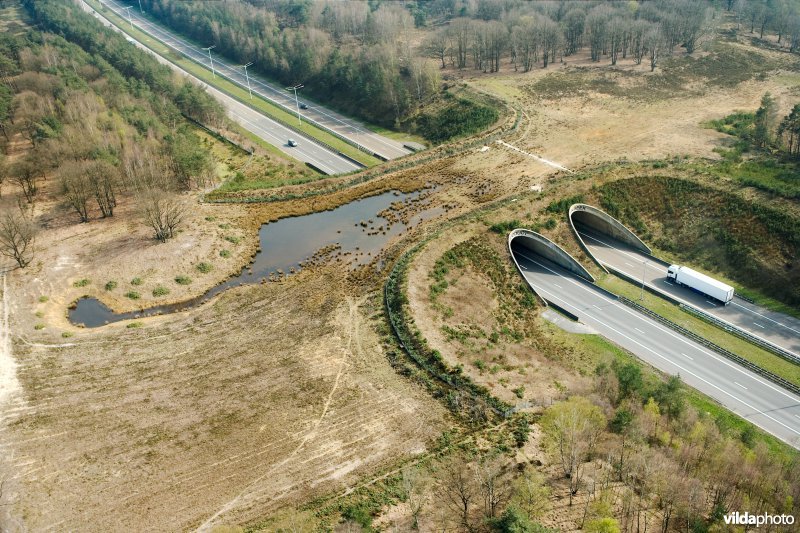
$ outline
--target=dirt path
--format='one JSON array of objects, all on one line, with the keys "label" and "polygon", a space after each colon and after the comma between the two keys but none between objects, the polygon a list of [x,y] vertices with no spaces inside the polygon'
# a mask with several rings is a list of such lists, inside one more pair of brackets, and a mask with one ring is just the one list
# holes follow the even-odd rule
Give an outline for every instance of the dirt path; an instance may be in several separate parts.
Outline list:
[{"label": "dirt path", "polygon": [[4,412],[5,408],[19,389],[19,384],[16,373],[16,363],[12,354],[9,317],[10,313],[8,292],[6,276],[2,274],[2,298],[0,302],[0,413]]}]

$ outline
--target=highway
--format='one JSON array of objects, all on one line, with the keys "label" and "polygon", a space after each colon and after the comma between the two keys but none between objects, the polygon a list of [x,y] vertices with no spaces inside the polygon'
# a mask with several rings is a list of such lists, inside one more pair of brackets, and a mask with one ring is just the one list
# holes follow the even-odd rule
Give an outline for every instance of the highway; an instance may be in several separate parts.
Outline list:
[{"label": "highway", "polygon": [[[298,110],[305,120],[337,135],[345,137],[368,152],[387,160],[397,158],[412,153],[402,143],[370,131],[365,125],[319,105],[306,102],[308,108]],[[123,19],[128,20],[128,12],[133,25],[192,60],[211,71],[208,52],[180,37],[175,33],[161,25],[152,22],[140,15],[137,8],[126,10],[125,4],[116,0],[103,0],[106,6]],[[281,107],[296,115],[298,111],[294,93],[288,93],[284,87],[276,86],[249,72],[249,81],[252,93]],[[213,64],[216,75],[223,77],[247,90],[248,82],[243,68],[234,66],[221,60],[218,54],[213,59]],[[216,44],[209,41],[208,46]]]},{"label": "highway", "polygon": [[800,357],[800,320],[786,315],[768,310],[736,297],[727,305],[704,296],[686,287],[676,285],[666,277],[667,268],[663,263],[654,261],[653,258],[609,236],[595,231],[585,225],[576,222],[575,227],[587,247],[598,261],[640,281],[644,275],[645,285],[681,301],[687,305],[697,308]]},{"label": "highway", "polygon": [[[312,165],[326,174],[332,175],[351,172],[363,168],[350,160],[308,138],[288,128],[224,93],[210,86],[166,59],[158,55],[141,43],[135,43],[138,47],[154,55],[161,63],[190,78],[202,86],[224,106],[229,117],[249,131],[293,158]],[[103,21],[108,27],[122,31],[83,1],[80,5],[88,12],[92,13]],[[288,146],[289,138],[296,140],[299,144],[295,147]]]},{"label": "highway", "polygon": [[633,353],[646,362],[668,374],[679,375],[686,384],[704,393],[735,413],[800,450],[800,397],[793,394],[731,362],[626,306],[597,287],[512,241],[512,253],[524,277],[545,300],[552,302],[579,317],[580,321],[611,341]]}]

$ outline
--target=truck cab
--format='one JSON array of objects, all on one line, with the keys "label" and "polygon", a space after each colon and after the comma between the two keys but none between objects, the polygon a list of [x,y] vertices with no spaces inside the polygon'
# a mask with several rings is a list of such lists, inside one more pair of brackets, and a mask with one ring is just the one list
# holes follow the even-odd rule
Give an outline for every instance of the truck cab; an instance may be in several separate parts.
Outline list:
[{"label": "truck cab", "polygon": [[667,274],[667,278],[670,279],[675,280],[677,273],[677,269],[679,268],[675,265],[670,265],[672,266],[668,267]]}]

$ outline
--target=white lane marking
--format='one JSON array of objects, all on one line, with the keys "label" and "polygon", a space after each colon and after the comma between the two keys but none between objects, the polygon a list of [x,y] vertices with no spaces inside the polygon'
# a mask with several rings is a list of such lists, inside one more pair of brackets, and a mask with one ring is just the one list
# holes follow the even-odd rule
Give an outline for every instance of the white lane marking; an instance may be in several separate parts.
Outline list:
[{"label": "white lane marking", "polygon": [[624,262],[624,264],[628,266],[633,267],[633,265],[627,262]]},{"label": "white lane marking", "polygon": [[596,305],[592,304],[592,306],[599,310],[602,310],[601,307],[600,307]]},{"label": "white lane marking", "polygon": [[795,329],[785,324],[772,319],[767,316],[760,313],[747,307],[732,301],[731,304],[743,309],[748,312],[759,316],[767,320],[796,333],[800,334],[800,330]]},{"label": "white lane marking", "polygon": [[584,285],[567,276],[562,275],[557,272],[517,251],[520,256],[577,286],[594,294],[599,298],[606,301],[626,313],[637,318],[654,327],[658,330],[690,346],[701,353],[734,370],[772,390],[781,394],[794,401],[798,401],[796,397],[782,389],[776,387],[747,372],[740,366],[723,359],[691,342],[686,338],[669,330],[662,327],[656,323],[647,321],[642,315],[628,308],[623,304],[606,296],[602,293],[589,289]]},{"label": "white lane marking", "polygon": [[666,284],[670,285],[675,286],[675,284],[669,281],[664,280],[663,282]]},{"label": "white lane marking", "polygon": [[[670,363],[684,372],[694,377],[756,412],[782,426],[794,433],[800,436],[800,432],[776,419],[762,411],[696,374],[684,367],[668,359],[651,348],[640,343],[595,317],[591,317],[597,322],[625,338],[645,349],[651,352],[656,356]],[[560,301],[562,306],[569,307],[579,311],[576,307],[553,295],[552,299]],[[547,267],[521,254],[520,254],[531,262],[535,263],[553,273],[559,275]],[[757,425],[758,423],[748,418],[748,420]],[[658,329],[662,329],[653,323],[652,325]],[[550,292],[539,288],[543,292]],[[697,350],[701,352],[705,351],[701,349]],[[640,318],[645,321],[644,317]]]},{"label": "white lane marking", "polygon": [[735,381],[734,380],[734,384],[735,384],[742,388],[746,390],[749,390],[745,386]]},{"label": "white lane marking", "polygon": [[590,239],[594,240],[608,247],[618,251],[632,258],[641,264],[645,261],[641,257],[634,254],[621,249],[591,235],[580,232],[578,232],[582,237],[586,237]]},{"label": "white lane marking", "polygon": [[765,326],[762,325],[754,322],[753,324],[758,327],[763,328],[761,329],[765,329]]},{"label": "white lane marking", "polygon": [[691,360],[695,360],[692,357],[682,352],[681,351],[681,355],[682,355],[687,358]]},{"label": "white lane marking", "polygon": [[716,303],[708,300],[704,300],[708,303],[711,304],[711,305],[716,307],[717,305]]},{"label": "white lane marking", "polygon": [[645,332],[637,327],[634,326],[634,329],[644,334]]},{"label": "white lane marking", "polygon": [[800,415],[794,415],[796,418],[800,419]]},{"label": "white lane marking", "polygon": [[564,288],[563,287],[559,285],[554,283],[554,285],[560,289]]}]

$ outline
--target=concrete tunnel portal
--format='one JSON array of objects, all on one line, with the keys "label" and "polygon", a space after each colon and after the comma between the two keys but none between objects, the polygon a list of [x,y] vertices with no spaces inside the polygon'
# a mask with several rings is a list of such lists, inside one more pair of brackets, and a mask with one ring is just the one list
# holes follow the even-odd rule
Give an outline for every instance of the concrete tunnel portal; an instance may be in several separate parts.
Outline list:
[{"label": "concrete tunnel portal", "polygon": [[518,261],[516,254],[520,253],[530,257],[541,257],[590,282],[595,282],[594,278],[579,262],[566,251],[551,240],[536,232],[525,229],[515,229],[508,235],[508,243],[509,251],[517,269],[534,292],[542,301],[546,301],[526,277]]},{"label": "concrete tunnel portal", "polygon": [[648,255],[652,254],[652,250],[629,229],[618,220],[601,210],[593,206],[585,204],[574,204],[569,208],[568,217],[572,230],[585,252],[605,271],[605,266],[593,255],[587,246],[581,234],[592,233],[605,235],[622,242],[639,251]]}]

